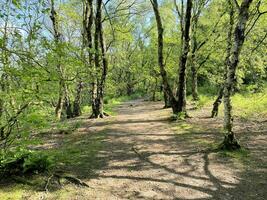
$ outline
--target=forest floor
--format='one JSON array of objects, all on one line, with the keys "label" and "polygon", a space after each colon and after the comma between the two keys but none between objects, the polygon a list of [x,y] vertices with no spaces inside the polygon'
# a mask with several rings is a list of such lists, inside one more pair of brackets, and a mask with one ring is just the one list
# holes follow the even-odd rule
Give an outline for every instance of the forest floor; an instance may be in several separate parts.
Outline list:
[{"label": "forest floor", "polygon": [[78,187],[72,184],[66,184],[62,187],[51,187],[48,192],[43,192],[44,184],[33,186],[21,184],[0,185],[0,199],[76,199],[80,200],[89,199],[183,199],[262,200],[267,199],[267,119],[252,121],[239,119],[235,121],[235,131],[244,149],[236,152],[217,152],[212,150],[223,140],[222,125],[222,118],[210,119],[210,107],[204,107],[198,110],[190,109],[189,114],[192,118],[174,122],[170,121],[171,109],[162,109],[163,105],[161,102],[150,102],[142,100],[135,100],[121,104],[115,108],[117,115],[103,119],[91,120],[86,117],[81,118],[82,125],[72,134],[64,135],[48,135],[42,136],[45,142],[37,148],[53,153],[58,159],[60,169],[79,178],[90,186],[88,187]]}]

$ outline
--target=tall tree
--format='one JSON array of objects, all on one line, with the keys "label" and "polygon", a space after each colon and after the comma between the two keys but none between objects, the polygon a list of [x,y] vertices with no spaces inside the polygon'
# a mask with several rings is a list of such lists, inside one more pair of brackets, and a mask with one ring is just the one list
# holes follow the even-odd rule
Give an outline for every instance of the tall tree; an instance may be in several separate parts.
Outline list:
[{"label": "tall tree", "polygon": [[93,85],[92,94],[92,113],[91,118],[103,118],[105,115],[103,105],[104,107],[104,101],[103,103],[105,85],[108,67],[108,64],[106,56],[106,48],[104,40],[103,24],[102,13],[103,4],[102,0],[96,0],[96,5],[95,26],[94,43],[94,47],[95,55],[94,53],[95,68],[94,70],[95,72],[94,76],[97,77],[93,80],[95,81]]},{"label": "tall tree", "polygon": [[56,47],[55,51],[58,57],[57,69],[59,81],[59,86],[58,99],[55,111],[56,115],[58,119],[61,119],[61,115],[63,111],[64,105],[66,110],[67,118],[71,118],[73,116],[72,111],[71,105],[68,88],[67,84],[66,84],[64,68],[62,64],[62,38],[62,34],[60,33],[59,26],[59,22],[58,15],[55,9],[55,5],[54,0],[51,0],[51,13],[50,18],[52,22],[53,27],[53,31]]},{"label": "tall tree", "polygon": [[[235,11],[234,6],[232,0],[228,0],[228,5],[229,21],[229,25],[227,37],[227,43],[226,56],[224,66],[225,64],[225,70],[224,79],[228,78],[227,77],[227,68],[230,63],[230,59],[232,47],[233,39],[234,18],[234,16]],[[217,116],[219,111],[219,107],[222,102],[224,90],[224,85],[223,83],[219,90],[217,97],[214,103],[213,102],[213,107],[211,117],[213,118]]]},{"label": "tall tree", "polygon": [[187,0],[186,11],[184,21],[184,30],[183,37],[182,50],[179,61],[179,71],[178,75],[179,77],[178,82],[178,86],[176,94],[178,101],[176,111],[178,113],[182,112],[186,112],[186,68],[190,46],[189,41],[190,43],[190,37],[189,33],[190,33],[191,20],[192,8],[192,0]]},{"label": "tall tree", "polygon": [[224,95],[224,121],[225,137],[223,142],[221,146],[222,149],[239,149],[240,146],[237,140],[233,131],[233,120],[232,109],[231,96],[235,78],[236,76],[236,70],[239,62],[239,58],[240,54],[245,38],[246,25],[249,18],[249,9],[251,4],[253,0],[243,0],[240,6],[236,0],[233,0],[238,10],[238,21],[235,28],[234,35],[234,42],[229,61],[227,68],[227,79],[225,80]]},{"label": "tall tree", "polygon": [[[192,22],[191,28],[191,32],[190,36],[191,36],[190,54],[190,58],[188,64],[191,70],[191,76],[192,84],[191,82],[192,94],[193,100],[195,101],[199,100],[198,91],[198,76],[197,57],[196,59],[198,48],[199,50],[200,45],[197,39],[197,34],[199,23],[199,19],[202,12],[205,6],[208,2],[210,0],[195,0],[197,1],[193,1],[193,8],[192,17],[191,24]],[[208,38],[205,39],[208,40]]]},{"label": "tall tree", "polygon": [[159,10],[158,1],[156,0],[151,0],[157,24],[158,36],[158,62],[160,69],[160,73],[162,78],[163,84],[163,89],[166,96],[165,98],[169,100],[164,100],[166,101],[170,100],[170,104],[174,113],[176,112],[177,102],[168,81],[167,73],[165,69],[164,63],[163,50],[164,47],[163,36],[164,29],[163,28],[162,21]]},{"label": "tall tree", "polygon": [[186,65],[188,56],[189,48],[190,37],[189,36],[191,20],[192,2],[191,0],[187,0],[186,11],[184,18],[184,21],[181,21],[182,41],[182,51],[180,57],[178,78],[179,78],[178,82],[178,86],[177,90],[176,95],[174,95],[168,82],[167,73],[165,69],[164,63],[163,52],[164,45],[163,38],[163,27],[157,0],[151,0],[157,24],[158,34],[158,61],[163,82],[164,91],[166,92],[166,96],[170,99],[170,103],[174,114],[177,114],[182,112],[186,112]]}]

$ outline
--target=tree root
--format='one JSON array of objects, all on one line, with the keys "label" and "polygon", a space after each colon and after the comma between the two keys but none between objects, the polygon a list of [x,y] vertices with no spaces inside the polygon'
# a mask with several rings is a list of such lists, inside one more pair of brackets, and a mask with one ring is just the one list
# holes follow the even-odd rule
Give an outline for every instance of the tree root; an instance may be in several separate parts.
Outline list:
[{"label": "tree root", "polygon": [[165,105],[164,106],[162,109],[166,109],[171,108],[171,106]]},{"label": "tree root", "polygon": [[233,133],[229,133],[229,134],[225,136],[224,141],[219,145],[218,149],[223,150],[227,150],[231,151],[240,149],[241,147],[238,141],[234,135]]},{"label": "tree root", "polygon": [[103,113],[105,117],[109,117],[110,116],[107,112],[103,112]]},{"label": "tree root", "polygon": [[49,189],[48,188],[50,184],[51,180],[52,179],[54,175],[52,174],[53,175],[49,176],[46,182],[45,187],[45,191],[48,192],[49,192]]},{"label": "tree root", "polygon": [[75,184],[75,185],[84,187],[88,187],[90,186],[86,184],[86,183],[79,179],[73,176],[67,175],[54,174],[56,175],[53,175],[59,179],[65,179],[71,183]]},{"label": "tree root", "polygon": [[88,187],[90,186],[81,180],[75,177],[74,176],[56,173],[48,177],[45,185],[45,188],[44,188],[46,192],[49,192],[49,185],[51,184],[51,180],[54,178],[55,178],[60,186],[61,186],[60,179],[64,179],[73,184],[80,187]]},{"label": "tree root", "polygon": [[103,114],[99,114],[97,117],[93,112],[89,118],[90,119],[96,119],[101,118],[102,119],[106,117],[107,117],[111,116],[106,112],[103,112]]}]

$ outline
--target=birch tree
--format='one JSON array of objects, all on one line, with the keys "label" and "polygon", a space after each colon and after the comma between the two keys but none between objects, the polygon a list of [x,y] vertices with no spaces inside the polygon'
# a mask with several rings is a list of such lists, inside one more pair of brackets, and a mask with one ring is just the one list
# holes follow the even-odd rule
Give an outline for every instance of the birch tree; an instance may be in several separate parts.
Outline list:
[{"label": "birch tree", "polygon": [[224,121],[225,137],[223,142],[221,145],[221,149],[239,149],[240,145],[237,140],[233,131],[233,120],[232,107],[231,98],[234,82],[236,75],[236,71],[238,66],[240,53],[244,42],[245,38],[246,25],[249,18],[249,9],[251,4],[253,0],[243,0],[240,6],[237,1],[233,0],[238,11],[238,21],[235,27],[234,34],[234,40],[233,47],[231,53],[229,62],[227,66],[227,77],[225,81],[224,92]]}]

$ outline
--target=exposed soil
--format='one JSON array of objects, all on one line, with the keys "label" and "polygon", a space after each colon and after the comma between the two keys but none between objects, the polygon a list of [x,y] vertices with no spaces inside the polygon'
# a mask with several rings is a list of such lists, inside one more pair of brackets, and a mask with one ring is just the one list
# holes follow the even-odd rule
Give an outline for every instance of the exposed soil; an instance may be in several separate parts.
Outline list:
[{"label": "exposed soil", "polygon": [[235,121],[235,131],[243,147],[248,149],[240,152],[231,154],[216,152],[210,150],[223,139],[221,118],[213,119],[209,118],[211,108],[205,108],[198,110],[191,109],[189,113],[192,118],[185,121],[173,122],[169,120],[171,113],[169,109],[162,110],[162,102],[146,102],[142,100],[136,100],[122,104],[117,109],[118,115],[104,119],[91,120],[84,119],[86,125],[80,128],[75,134],[79,135],[80,140],[91,140],[86,135],[104,133],[105,137],[101,141],[104,145],[97,155],[98,168],[93,169],[95,175],[91,174],[92,169],[84,158],[81,163],[76,163],[72,166],[68,166],[67,170],[81,179],[88,184],[90,188],[79,188],[72,185],[67,185],[61,190],[49,193],[37,192],[25,194],[24,199],[123,199],[184,199],[261,200],[267,199],[267,122],[263,120],[255,122],[249,121]]}]

